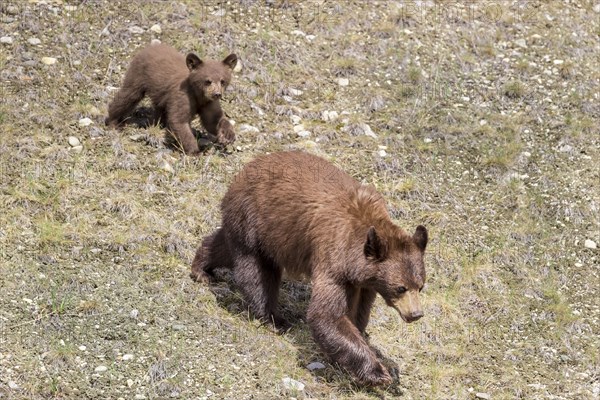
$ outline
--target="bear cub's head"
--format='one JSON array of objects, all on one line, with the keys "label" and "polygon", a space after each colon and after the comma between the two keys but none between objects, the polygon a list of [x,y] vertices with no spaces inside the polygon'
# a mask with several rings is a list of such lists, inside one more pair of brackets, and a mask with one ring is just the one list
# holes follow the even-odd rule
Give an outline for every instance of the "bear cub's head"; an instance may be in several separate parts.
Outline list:
[{"label": "bear cub's head", "polygon": [[370,286],[382,296],[388,305],[396,309],[405,322],[414,322],[424,315],[418,296],[424,285],[426,276],[423,258],[428,239],[428,234],[426,228],[419,225],[412,236],[408,235],[404,232],[388,234],[376,231],[374,227],[369,228],[364,247],[364,254],[374,273]]},{"label": "bear cub's head", "polygon": [[189,53],[186,57],[186,64],[190,72],[188,80],[197,98],[203,101],[209,101],[218,100],[222,97],[223,93],[231,81],[231,73],[237,63],[238,59],[235,54],[231,54],[222,61],[207,60],[203,61],[194,53]]}]

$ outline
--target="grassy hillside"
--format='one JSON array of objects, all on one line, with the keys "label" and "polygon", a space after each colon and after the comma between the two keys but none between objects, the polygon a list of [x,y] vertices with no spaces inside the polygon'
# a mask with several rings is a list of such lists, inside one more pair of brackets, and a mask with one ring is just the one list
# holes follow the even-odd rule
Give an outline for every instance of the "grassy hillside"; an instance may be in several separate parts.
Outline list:
[{"label": "grassy hillside", "polygon": [[[597,399],[600,395],[600,259],[600,124],[600,4],[594,1],[490,2],[462,5],[456,2],[336,1],[107,1],[7,0],[0,5],[0,399],[275,399],[279,398],[404,399]],[[191,282],[187,272],[199,241],[220,223],[219,202],[236,170],[259,153],[298,148],[319,154],[384,193],[395,222],[411,231],[419,224],[427,225],[431,238],[426,257],[428,280],[423,296],[426,317],[408,326],[379,299],[367,332],[399,380],[389,388],[364,389],[355,385],[346,373],[330,363],[314,344],[303,318],[311,286],[289,281],[282,290],[284,314],[295,322],[291,332],[279,336],[251,319],[227,279],[211,288]],[[209,148],[202,157],[190,158],[164,147],[161,127],[106,130],[103,124],[107,104],[120,84],[133,53],[154,39],[208,58],[221,58],[235,50],[244,65],[222,103],[227,115],[236,122],[237,142],[228,150]],[[319,361],[326,367],[312,372],[306,366]],[[291,387],[287,377],[305,385]]]}]

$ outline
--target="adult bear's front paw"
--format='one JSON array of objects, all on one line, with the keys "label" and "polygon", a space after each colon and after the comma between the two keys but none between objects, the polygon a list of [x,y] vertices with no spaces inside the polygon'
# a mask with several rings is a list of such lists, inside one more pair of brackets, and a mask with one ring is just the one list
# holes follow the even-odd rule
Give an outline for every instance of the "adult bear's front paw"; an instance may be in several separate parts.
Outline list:
[{"label": "adult bear's front paw", "polygon": [[391,376],[387,370],[382,364],[378,362],[375,366],[361,376],[360,379],[362,381],[366,384],[372,386],[387,385],[392,384],[393,380]]}]

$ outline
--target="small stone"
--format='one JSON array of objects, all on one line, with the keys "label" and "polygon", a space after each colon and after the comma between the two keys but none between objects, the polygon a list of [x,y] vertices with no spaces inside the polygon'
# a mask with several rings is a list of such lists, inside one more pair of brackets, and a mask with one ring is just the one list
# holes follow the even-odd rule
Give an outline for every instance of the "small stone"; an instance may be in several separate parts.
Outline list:
[{"label": "small stone", "polygon": [[179,331],[183,331],[185,328],[185,326],[181,324],[175,324],[172,326],[173,330]]},{"label": "small stone", "polygon": [[597,13],[600,13],[600,3],[597,3],[597,4],[593,6],[593,11]]},{"label": "small stone", "polygon": [[290,118],[293,124],[296,125],[300,124],[302,118],[296,115],[292,115]]},{"label": "small stone", "polygon": [[105,372],[109,369],[105,366],[103,365],[101,365],[95,368],[95,372],[100,373]]},{"label": "small stone", "polygon": [[306,129],[304,127],[302,124],[298,124],[293,127],[294,132],[297,133]]},{"label": "small stone", "polygon": [[86,127],[94,123],[93,122],[90,118],[84,117],[86,118],[81,118],[79,121],[79,126],[84,127]]},{"label": "small stone", "polygon": [[558,149],[561,152],[566,153],[571,152],[573,149],[573,147],[567,144],[566,144],[562,146]]},{"label": "small stone", "polygon": [[487,121],[485,119],[481,119],[479,122],[480,126],[482,126],[487,125]]},{"label": "small stone", "polygon": [[338,85],[344,87],[349,85],[349,79],[345,78],[339,78],[337,81]]},{"label": "small stone", "polygon": [[489,394],[481,392],[479,392],[475,394],[475,397],[481,399],[487,400],[491,399],[491,396]]},{"label": "small stone", "polygon": [[308,363],[307,368],[311,371],[317,370],[321,369],[325,369],[325,365],[319,362],[313,362],[309,364]]},{"label": "small stone", "polygon": [[282,380],[284,387],[288,390],[303,391],[305,387],[303,383],[288,377],[286,377],[282,379]]},{"label": "small stone", "polygon": [[150,27],[150,31],[155,32],[153,33],[161,34],[162,32],[161,26],[157,24],[155,24]]},{"label": "small stone", "polygon": [[127,381],[126,382],[128,387],[130,388],[132,385],[133,387],[134,381],[131,379],[127,379]]},{"label": "small stone", "polygon": [[39,38],[33,37],[27,40],[28,43],[32,45],[37,45],[41,44],[41,40]]},{"label": "small stone", "polygon": [[79,139],[77,137],[73,136],[69,136],[68,138],[68,142],[71,147],[73,147],[77,146],[81,144]]},{"label": "small stone", "polygon": [[151,45],[156,45],[161,43],[162,42],[158,39],[155,38],[151,40]]},{"label": "small stone", "polygon": [[597,247],[597,245],[595,241],[588,239],[586,239],[584,243],[584,247],[590,249],[596,249]]},{"label": "small stone", "polygon": [[175,172],[171,164],[166,161],[164,161],[162,167],[162,169],[169,173],[173,173]]},{"label": "small stone", "polygon": [[134,359],[134,355],[132,354],[126,354],[122,356],[122,360],[125,361],[129,361]]},{"label": "small stone", "polygon": [[75,153],[81,153],[83,150],[83,146],[81,145],[77,145],[79,146],[75,146],[71,147],[70,151],[73,151]]},{"label": "small stone", "polygon": [[321,115],[321,119],[326,122],[329,122],[334,121],[338,119],[339,115],[336,111],[332,111],[324,110]]},{"label": "small stone", "polygon": [[313,41],[316,37],[315,35],[306,35],[305,39],[306,38],[309,41]]},{"label": "small stone", "polygon": [[64,7],[66,11],[72,12],[77,10],[77,6],[73,5],[65,5]]},{"label": "small stone", "polygon": [[311,134],[311,132],[307,130],[304,130],[297,132],[297,136],[303,138],[309,137]]},{"label": "small stone", "polygon": [[302,31],[298,30],[294,30],[290,32],[292,35],[297,36],[306,36],[306,34]]},{"label": "small stone", "polygon": [[427,137],[423,139],[424,143],[431,143],[433,140],[430,138]]},{"label": "small stone", "polygon": [[13,42],[13,38],[9,36],[2,36],[4,37],[0,37],[0,43],[5,44],[12,44]]},{"label": "small stone", "polygon": [[387,156],[387,152],[384,150],[382,149],[378,151],[378,153],[380,157],[384,157]]},{"label": "small stone", "polygon": [[57,59],[53,57],[43,57],[41,60],[42,63],[46,65],[52,65],[56,63],[57,61]]},{"label": "small stone", "polygon": [[523,48],[527,48],[527,44],[525,39],[518,39],[514,42],[520,47]]},{"label": "small stone", "polygon": [[13,390],[17,390],[19,389],[19,385],[15,382],[13,381],[9,381],[8,384],[9,388]]},{"label": "small stone", "polygon": [[576,262],[574,265],[576,266],[574,267],[580,268],[584,265],[580,262]]},{"label": "small stone", "polygon": [[556,65],[562,65],[564,62],[564,60],[557,59],[552,62]]},{"label": "small stone", "polygon": [[139,315],[139,311],[136,309],[132,309],[134,310],[131,310],[130,314],[130,318],[135,319],[137,319]]},{"label": "small stone", "polygon": [[303,91],[298,89],[290,88],[288,91],[290,95],[295,96],[299,96],[303,94]]},{"label": "small stone", "polygon": [[77,348],[81,351],[84,351],[88,348],[84,345],[82,345]]},{"label": "small stone", "polygon": [[377,138],[377,136],[373,131],[368,124],[364,123],[360,125],[362,126],[361,127],[364,135],[374,138]]},{"label": "small stone", "polygon": [[138,26],[132,26],[127,30],[133,34],[140,34],[144,33],[144,29]]},{"label": "small stone", "polygon": [[258,133],[260,130],[258,128],[248,124],[241,124],[238,129],[238,132],[241,133]]}]

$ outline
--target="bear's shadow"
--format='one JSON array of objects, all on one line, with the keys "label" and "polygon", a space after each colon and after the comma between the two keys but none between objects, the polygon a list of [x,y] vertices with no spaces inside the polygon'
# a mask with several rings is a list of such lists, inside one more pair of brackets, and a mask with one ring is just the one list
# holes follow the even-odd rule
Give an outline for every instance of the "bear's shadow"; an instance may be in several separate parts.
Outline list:
[{"label": "bear's shadow", "polygon": [[[121,123],[124,125],[130,125],[140,129],[147,129],[154,126],[158,126],[165,131],[163,144],[168,148],[182,151],[182,147],[178,142],[175,136],[166,129],[165,123],[155,111],[153,107],[143,106],[139,106],[135,110],[126,120]],[[207,132],[201,131],[193,127],[191,127],[193,133],[198,143],[200,151],[205,151],[213,147],[219,147],[216,143],[216,137]]]},{"label": "bear's shadow", "polygon": [[[399,365],[370,343],[367,333],[366,340],[393,377],[394,381],[390,386],[381,388],[372,388],[358,385],[344,369],[336,365],[332,365],[325,354],[321,352],[318,346],[313,340],[305,318],[306,312],[311,295],[311,285],[306,283],[284,280],[279,293],[280,313],[291,325],[290,329],[283,333],[287,341],[295,345],[298,351],[297,363],[299,367],[306,368],[311,362],[319,362],[327,366],[323,369],[318,369],[311,372],[319,381],[325,382],[335,385],[340,392],[354,393],[359,391],[385,400],[385,395],[402,396],[403,392],[399,384]],[[244,315],[251,315],[240,293],[235,287],[232,275],[230,270],[217,269],[208,287],[215,297],[218,305],[232,314],[240,318]],[[264,324],[274,335],[283,334],[270,324]]]}]

